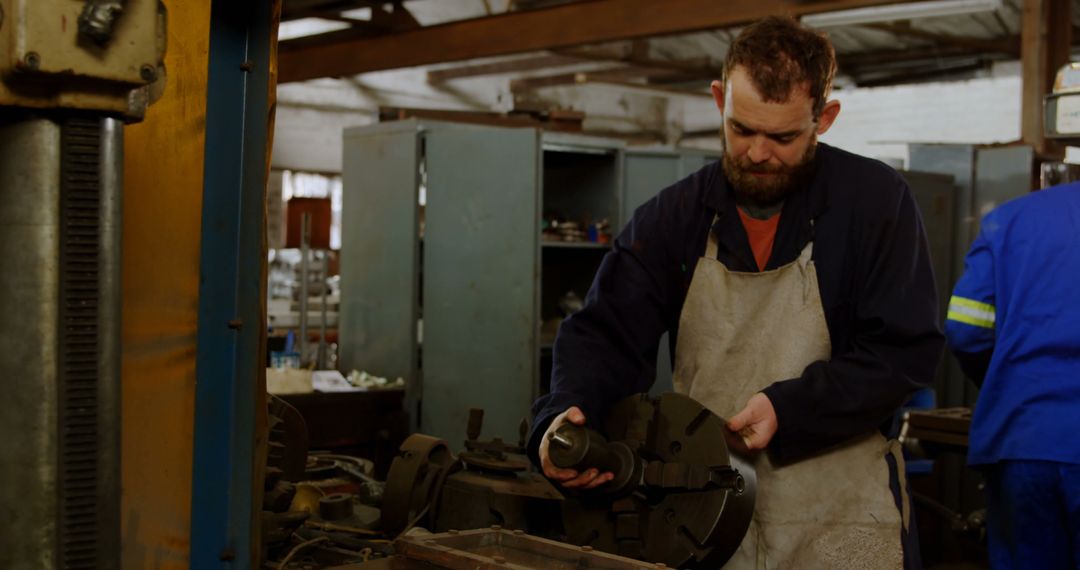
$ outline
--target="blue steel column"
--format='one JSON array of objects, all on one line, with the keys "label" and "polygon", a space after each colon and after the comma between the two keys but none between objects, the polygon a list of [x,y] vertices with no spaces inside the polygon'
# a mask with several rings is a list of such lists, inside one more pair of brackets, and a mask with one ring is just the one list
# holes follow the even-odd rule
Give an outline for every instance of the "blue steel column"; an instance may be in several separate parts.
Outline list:
[{"label": "blue steel column", "polygon": [[262,0],[217,0],[212,3],[211,18],[198,326],[196,365],[196,391],[190,568],[251,568],[253,527],[253,492],[256,410],[265,403],[256,391],[263,362],[259,362],[263,307],[266,156],[268,121],[268,90],[273,2]]}]

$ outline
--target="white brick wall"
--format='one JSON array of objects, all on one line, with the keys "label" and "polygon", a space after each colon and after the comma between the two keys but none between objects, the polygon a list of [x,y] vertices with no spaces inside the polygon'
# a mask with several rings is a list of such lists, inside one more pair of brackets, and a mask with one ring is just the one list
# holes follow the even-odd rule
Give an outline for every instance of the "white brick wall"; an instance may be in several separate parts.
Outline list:
[{"label": "white brick wall", "polygon": [[1020,138],[1021,83],[1020,76],[1008,75],[964,81],[836,91],[835,96],[842,104],[841,113],[832,129],[822,137],[822,141],[866,156],[907,160],[907,142],[995,143],[1016,141]]}]

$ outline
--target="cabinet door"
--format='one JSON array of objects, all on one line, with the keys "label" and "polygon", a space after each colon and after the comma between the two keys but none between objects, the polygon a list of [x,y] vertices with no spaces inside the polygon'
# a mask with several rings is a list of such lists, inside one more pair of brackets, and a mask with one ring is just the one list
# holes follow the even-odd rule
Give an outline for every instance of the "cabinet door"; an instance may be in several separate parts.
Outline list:
[{"label": "cabinet door", "polygon": [[404,125],[393,131],[384,128],[351,130],[345,134],[343,174],[342,239],[340,264],[341,294],[339,335],[340,368],[346,372],[355,369],[390,378],[402,377],[406,380],[407,392],[406,409],[412,417],[415,412],[416,379],[418,231],[417,227],[419,143],[415,125]]},{"label": "cabinet door", "polygon": [[[631,220],[634,210],[652,198],[662,190],[686,175],[684,159],[676,154],[633,153],[627,152],[624,159],[625,171],[625,193],[623,201],[624,213],[623,217],[624,225]],[[656,379],[650,392],[654,395],[673,391],[671,357],[669,346],[669,336],[666,332],[660,339],[657,356]]]},{"label": "cabinet door", "polygon": [[520,420],[528,414],[537,384],[538,333],[539,137],[533,129],[478,129],[474,130],[434,130],[426,134],[427,192],[423,262],[423,392],[421,429],[425,432],[457,443],[464,439],[469,407],[485,409],[483,437],[516,441]]},{"label": "cabinet door", "polygon": [[634,211],[665,188],[680,179],[681,170],[680,157],[674,154],[636,153],[626,152],[624,159],[624,188],[622,222],[624,226],[631,220]]}]

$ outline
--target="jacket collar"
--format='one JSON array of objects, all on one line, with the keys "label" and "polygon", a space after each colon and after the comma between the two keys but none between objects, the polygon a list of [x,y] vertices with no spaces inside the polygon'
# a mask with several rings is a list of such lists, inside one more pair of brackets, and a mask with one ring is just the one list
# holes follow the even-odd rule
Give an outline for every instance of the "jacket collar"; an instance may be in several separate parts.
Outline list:
[{"label": "jacket collar", "polygon": [[[832,176],[830,159],[834,148],[819,142],[815,158],[815,172],[810,183],[787,198],[783,207],[773,252],[766,269],[770,269],[792,261],[807,243],[813,239],[813,221],[827,210],[828,182]],[[705,180],[707,186],[702,194],[702,203],[718,217],[712,229],[717,235],[722,257],[725,249],[737,260],[738,270],[757,270],[746,234],[738,215],[734,190],[723,171],[722,161],[718,161],[712,175]]]}]

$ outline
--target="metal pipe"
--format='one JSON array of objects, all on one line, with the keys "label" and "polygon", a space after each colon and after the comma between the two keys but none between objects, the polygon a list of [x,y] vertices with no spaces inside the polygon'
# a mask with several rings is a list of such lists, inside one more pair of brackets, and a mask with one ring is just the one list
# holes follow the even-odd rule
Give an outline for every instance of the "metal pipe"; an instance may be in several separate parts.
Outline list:
[{"label": "metal pipe", "polygon": [[318,349],[318,370],[325,370],[327,362],[327,344],[326,340],[327,332],[327,322],[328,316],[327,311],[328,289],[327,285],[329,269],[329,264],[328,251],[322,251],[321,276],[320,280],[322,285],[321,306],[320,339]]},{"label": "metal pipe", "polygon": [[0,364],[4,379],[4,395],[0,400],[0,444],[0,524],[0,568],[58,568],[58,524],[57,459],[59,452],[57,430],[59,241],[60,167],[60,126],[54,121],[32,114],[2,109],[0,113],[0,221],[0,258],[3,289],[0,299]]},{"label": "metal pipe", "polygon": [[309,264],[311,229],[311,212],[304,212],[301,217],[301,267],[299,303],[299,339],[298,348],[301,366],[306,368],[308,363],[307,349],[308,345],[307,330],[308,321],[309,271]]},{"label": "metal pipe", "polygon": [[122,208],[124,157],[124,124],[116,119],[106,118],[101,120],[100,177],[100,238],[98,318],[99,348],[98,423],[98,499],[101,506],[98,517],[98,569],[120,568],[120,529],[121,443],[120,427],[121,415],[121,308]]}]

